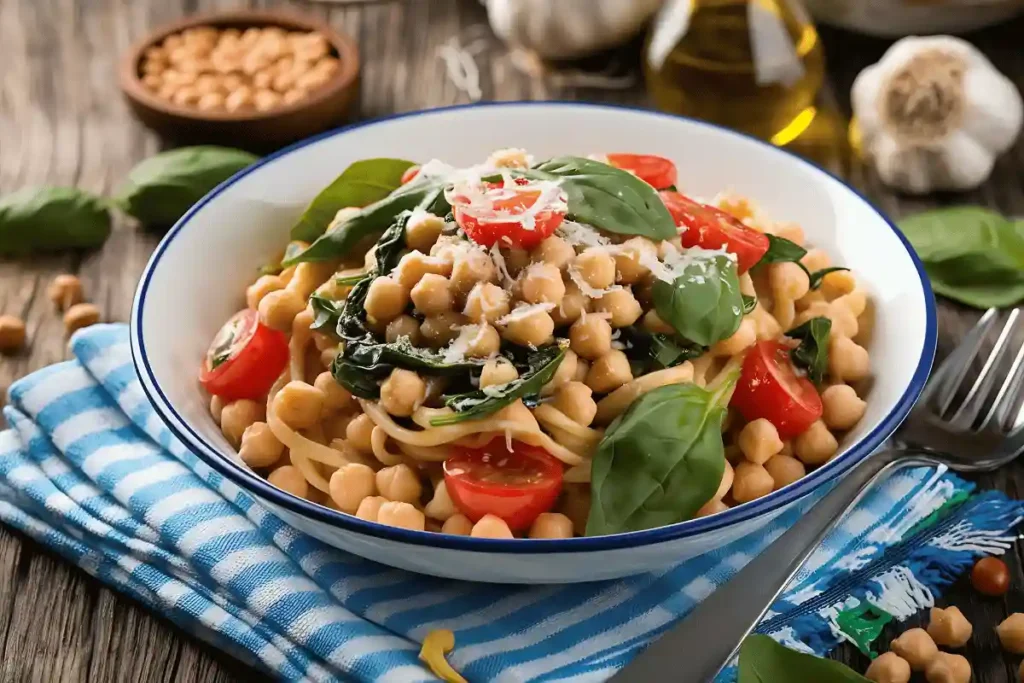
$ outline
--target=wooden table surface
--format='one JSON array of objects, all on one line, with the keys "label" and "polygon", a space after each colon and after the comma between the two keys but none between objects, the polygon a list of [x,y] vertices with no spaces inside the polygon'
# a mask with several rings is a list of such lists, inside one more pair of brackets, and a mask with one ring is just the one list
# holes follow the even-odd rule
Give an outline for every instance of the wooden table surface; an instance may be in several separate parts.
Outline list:
[{"label": "wooden table surface", "polygon": [[[75,185],[98,193],[109,192],[135,163],[161,148],[161,141],[133,119],[117,90],[114,67],[120,54],[151,27],[193,12],[248,4],[213,0],[0,0],[0,193],[35,184]],[[0,527],[0,681],[199,681],[262,680],[261,676],[136,605],[18,534]],[[465,102],[466,98],[447,78],[437,48],[454,37],[483,37],[478,58],[484,99],[587,99],[645,105],[641,83],[619,91],[578,89],[550,77],[527,76],[515,68],[506,50],[482,27],[487,19],[478,0],[410,0],[342,5],[291,3],[292,8],[318,13],[359,41],[364,63],[359,118]],[[108,243],[96,253],[0,261],[0,310],[26,319],[31,346],[20,355],[0,358],[0,395],[17,377],[66,357],[62,323],[45,296],[46,284],[59,272],[75,272],[83,279],[88,297],[102,308],[106,321],[126,321],[137,279],[159,238],[121,219]],[[1024,609],[1024,579],[1019,548],[1007,556],[1013,572],[1013,591],[1003,599],[980,599],[962,579],[947,596],[974,622],[976,635],[967,649],[978,683],[1016,682],[1016,663],[1001,654],[992,628],[1010,612]],[[871,173],[855,166],[847,171],[851,180],[893,217],[941,204],[968,202],[988,205],[1009,214],[1024,215],[1024,141],[999,161],[989,183],[968,195],[910,200],[890,194]],[[848,112],[848,90],[858,70],[879,58],[888,43],[823,28],[832,94],[840,111]],[[996,65],[1024,89],[1024,51],[1020,50],[1024,19],[971,36]],[[977,314],[944,302],[940,306],[941,355],[946,352]],[[1018,498],[1024,486],[1024,464],[1015,464],[977,481]],[[835,655],[862,670],[867,660],[845,648]]]}]

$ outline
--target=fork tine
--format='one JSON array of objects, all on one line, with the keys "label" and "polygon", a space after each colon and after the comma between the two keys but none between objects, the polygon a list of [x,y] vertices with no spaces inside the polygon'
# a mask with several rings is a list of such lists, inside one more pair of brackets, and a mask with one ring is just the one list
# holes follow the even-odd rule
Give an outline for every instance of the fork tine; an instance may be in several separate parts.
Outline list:
[{"label": "fork tine", "polygon": [[1015,425],[1016,417],[1013,423],[1009,423],[1010,414],[1019,397],[1024,376],[1024,342],[1019,347],[1009,371],[993,402],[992,406],[978,430],[984,430],[993,419],[995,429],[1003,431],[1011,431]]},{"label": "fork tine", "polygon": [[949,409],[958,388],[966,375],[972,360],[976,356],[996,317],[998,311],[994,308],[990,308],[982,316],[940,368],[946,377],[937,378],[935,402],[938,415],[944,415]]},{"label": "fork tine", "polygon": [[994,378],[994,371],[1000,364],[1003,355],[1004,349],[1008,348],[1008,342],[1013,331],[1020,313],[1020,309],[1014,309],[1010,314],[1005,322],[991,351],[988,355],[981,370],[964,399],[950,419],[952,425],[965,430],[969,429],[977,419],[984,405]]}]

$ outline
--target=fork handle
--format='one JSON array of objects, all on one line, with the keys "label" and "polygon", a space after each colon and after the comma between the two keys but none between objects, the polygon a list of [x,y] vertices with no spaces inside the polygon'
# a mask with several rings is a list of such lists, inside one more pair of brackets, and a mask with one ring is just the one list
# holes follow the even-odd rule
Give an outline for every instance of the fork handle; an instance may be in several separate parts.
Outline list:
[{"label": "fork handle", "polygon": [[860,462],[825,496],[784,533],[731,579],[702,602],[679,624],[653,643],[610,680],[615,683],[625,683],[673,680],[691,683],[711,682],[732,659],[741,642],[761,619],[794,575],[827,534],[863,496],[873,483],[890,472],[911,465],[938,464],[926,458],[910,456],[906,450],[883,450],[875,453]]}]

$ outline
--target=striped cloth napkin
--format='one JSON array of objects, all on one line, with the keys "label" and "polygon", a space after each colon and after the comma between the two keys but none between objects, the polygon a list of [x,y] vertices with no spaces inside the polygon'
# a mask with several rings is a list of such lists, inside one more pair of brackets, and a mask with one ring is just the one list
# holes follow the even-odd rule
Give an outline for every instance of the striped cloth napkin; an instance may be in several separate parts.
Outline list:
[{"label": "striped cloth napkin", "polygon": [[[0,519],[114,588],[129,594],[187,630],[280,679],[299,681],[436,681],[417,659],[420,641],[434,628],[454,630],[457,645],[448,660],[470,681],[602,681],[620,668],[646,643],[677,621],[782,531],[802,512],[795,508],[757,535],[671,568],[616,581],[573,585],[503,586],[449,581],[395,570],[336,550],[293,530],[190,453],[167,430],[145,398],[130,359],[127,328],[103,324],[80,332],[70,342],[75,359],[37,372],[13,384],[5,414],[10,429],[0,434]],[[759,630],[800,649],[823,653],[848,636],[836,616],[857,604],[872,603],[902,618],[931,603],[935,595],[980,554],[1006,551],[1023,507],[997,494],[970,495],[970,484],[941,472],[918,470],[895,476],[874,491],[830,538]]]}]

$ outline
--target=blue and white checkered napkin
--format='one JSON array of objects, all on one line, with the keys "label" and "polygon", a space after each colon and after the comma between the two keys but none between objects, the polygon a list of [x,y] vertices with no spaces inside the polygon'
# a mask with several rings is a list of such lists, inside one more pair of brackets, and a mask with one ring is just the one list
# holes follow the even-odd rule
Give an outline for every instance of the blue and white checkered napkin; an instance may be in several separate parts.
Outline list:
[{"label": "blue and white checkered napkin", "polygon": [[[453,629],[457,647],[448,659],[470,681],[603,681],[646,644],[722,583],[801,514],[794,509],[762,533],[673,568],[616,581],[566,586],[497,586],[436,579],[389,568],[331,548],[292,529],[188,452],[167,430],[146,400],[131,364],[126,327],[108,324],[81,331],[70,343],[76,359],[41,370],[12,385],[5,414],[11,429],[0,433],[0,518],[95,576],[238,657],[286,680],[435,681],[417,659],[420,640],[432,629]],[[876,490],[816,554],[807,572],[760,629],[794,645],[823,653],[843,638],[834,620],[839,610],[866,600],[906,615],[925,604],[980,552],[1003,552],[1013,535],[1007,532],[1021,515],[1021,505],[989,494],[976,507],[984,513],[954,515],[942,523],[928,523],[932,512],[962,498],[970,486],[959,479],[923,470],[897,476]],[[898,567],[881,560],[884,550],[900,543]],[[830,587],[840,575],[845,579],[842,592]]]}]

